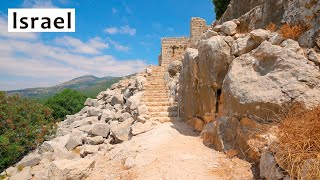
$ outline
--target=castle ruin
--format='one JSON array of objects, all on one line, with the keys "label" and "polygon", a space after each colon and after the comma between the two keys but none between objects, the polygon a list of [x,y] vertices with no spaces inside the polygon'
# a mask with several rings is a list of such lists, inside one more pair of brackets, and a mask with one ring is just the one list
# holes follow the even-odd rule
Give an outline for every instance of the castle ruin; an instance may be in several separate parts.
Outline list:
[{"label": "castle ruin", "polygon": [[161,53],[158,58],[159,65],[162,66],[167,66],[173,61],[177,60],[181,60],[184,54],[186,49],[191,46],[195,42],[200,39],[202,34],[207,31],[209,27],[207,25],[205,20],[201,18],[196,17],[192,17],[194,18],[191,18],[190,27],[190,37],[176,37],[162,38],[161,41]]}]

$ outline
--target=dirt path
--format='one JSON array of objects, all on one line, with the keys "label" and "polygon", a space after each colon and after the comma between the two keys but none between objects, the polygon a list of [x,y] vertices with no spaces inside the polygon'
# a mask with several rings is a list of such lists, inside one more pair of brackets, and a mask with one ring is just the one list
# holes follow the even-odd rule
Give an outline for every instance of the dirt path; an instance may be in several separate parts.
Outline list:
[{"label": "dirt path", "polygon": [[237,158],[229,159],[223,153],[215,151],[203,145],[202,141],[198,136],[189,126],[181,122],[175,123],[167,123],[155,125],[153,130],[134,137],[129,141],[112,147],[112,150],[99,158],[98,159],[91,175],[88,179],[136,179],[175,180],[187,180],[192,179],[196,180],[215,179],[252,179],[250,164]]}]

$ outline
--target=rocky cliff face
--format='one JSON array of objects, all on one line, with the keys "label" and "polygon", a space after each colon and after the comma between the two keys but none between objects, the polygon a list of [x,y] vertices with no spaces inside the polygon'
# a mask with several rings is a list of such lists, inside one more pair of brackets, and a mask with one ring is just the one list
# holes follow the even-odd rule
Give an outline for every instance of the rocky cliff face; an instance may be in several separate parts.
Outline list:
[{"label": "rocky cliff face", "polygon": [[270,22],[275,23],[279,27],[285,23],[293,25],[298,24],[303,28],[303,32],[298,40],[301,46],[306,47],[311,47],[315,46],[320,37],[320,5],[319,1],[315,0],[232,0],[229,5],[225,13],[218,22],[221,23],[234,19],[238,19],[242,24],[238,27],[240,31],[247,32],[251,30],[261,28],[265,28]]},{"label": "rocky cliff face", "polygon": [[[315,49],[303,49],[297,41],[283,38],[281,34],[261,29],[257,29],[243,34],[239,34],[239,27],[243,22],[233,19],[215,27],[203,35],[202,40],[198,41],[195,49],[187,49],[182,65],[179,82],[179,103],[181,114],[184,120],[188,122],[198,130],[202,132],[204,143],[226,153],[232,152],[254,163],[260,163],[261,177],[269,178],[269,174],[277,174],[272,179],[281,179],[287,175],[281,172],[276,163],[272,154],[266,154],[269,150],[271,144],[276,140],[277,132],[277,123],[281,120],[282,114],[297,102],[309,109],[320,105],[320,73],[318,63],[320,55]],[[259,2],[250,2],[254,5]]]}]

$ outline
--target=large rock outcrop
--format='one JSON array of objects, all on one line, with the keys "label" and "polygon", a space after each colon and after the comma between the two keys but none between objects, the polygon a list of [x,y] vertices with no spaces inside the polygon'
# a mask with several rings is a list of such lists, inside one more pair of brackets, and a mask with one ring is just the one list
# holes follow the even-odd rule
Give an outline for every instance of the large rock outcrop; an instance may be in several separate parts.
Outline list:
[{"label": "large rock outcrop", "polygon": [[[214,27],[211,31],[217,31],[209,37],[206,32],[195,45],[196,49],[187,49],[183,60],[179,83],[179,106],[183,119],[198,131],[202,131],[201,135],[205,144],[227,154],[237,155],[252,162],[258,167],[259,162],[261,170],[267,170],[271,173],[277,173],[276,178],[288,177],[276,165],[273,155],[265,155],[270,149],[271,144],[276,141],[278,129],[277,125],[284,113],[294,104],[298,103],[310,109],[320,105],[320,73],[318,59],[318,49],[303,49],[298,42],[291,39],[285,39],[281,34],[261,29],[256,29],[247,33],[239,33],[242,21],[233,20]],[[237,32],[233,31],[234,25],[238,25]],[[264,172],[260,176],[267,178]],[[250,2],[254,4],[259,2]]]},{"label": "large rock outcrop", "polygon": [[198,50],[194,49],[187,49],[185,57],[183,61],[183,65],[180,77],[180,82],[181,106],[183,117],[188,120],[195,117],[199,117],[208,123],[214,120],[215,114],[218,111],[216,103],[220,97],[223,79],[227,73],[229,64],[235,56],[230,54],[230,47],[221,35],[217,36],[214,36],[206,40],[201,40],[198,44]]},{"label": "large rock outcrop", "polygon": [[281,47],[277,45],[273,45],[265,40],[261,45],[250,53],[241,56],[233,60],[228,73],[224,81],[223,92],[224,93],[223,100],[224,103],[223,108],[224,116],[231,116],[236,114],[241,115],[253,116],[256,120],[260,118],[265,120],[270,121],[277,117],[280,110],[290,106],[293,102],[298,102],[304,105],[308,108],[314,107],[320,103],[320,96],[318,96],[320,92],[320,77],[319,68],[309,61],[305,56],[301,55],[287,47]]},{"label": "large rock outcrop", "polygon": [[234,19],[238,19],[241,23],[240,22],[239,30],[243,32],[247,32],[251,30],[261,28],[265,28],[271,22],[276,24],[279,29],[284,22],[291,25],[301,25],[303,32],[298,40],[300,44],[304,47],[313,47],[319,39],[320,33],[320,3],[315,0],[231,0],[231,1],[226,11],[218,22],[221,23]]}]

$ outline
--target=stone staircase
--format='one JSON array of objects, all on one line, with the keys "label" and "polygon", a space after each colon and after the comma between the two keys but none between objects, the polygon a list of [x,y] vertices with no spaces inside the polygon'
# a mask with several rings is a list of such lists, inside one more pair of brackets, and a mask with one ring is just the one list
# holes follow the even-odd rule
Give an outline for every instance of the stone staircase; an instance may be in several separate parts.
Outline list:
[{"label": "stone staircase", "polygon": [[147,76],[147,82],[145,85],[145,90],[144,97],[142,97],[142,103],[147,105],[148,107],[151,122],[152,121],[167,122],[171,122],[179,119],[178,116],[178,109],[177,104],[171,101],[170,100],[170,95],[169,90],[166,85],[164,80],[163,79],[165,71],[166,73],[166,68],[162,66],[153,66],[152,68],[151,66],[152,72],[151,76]]}]

